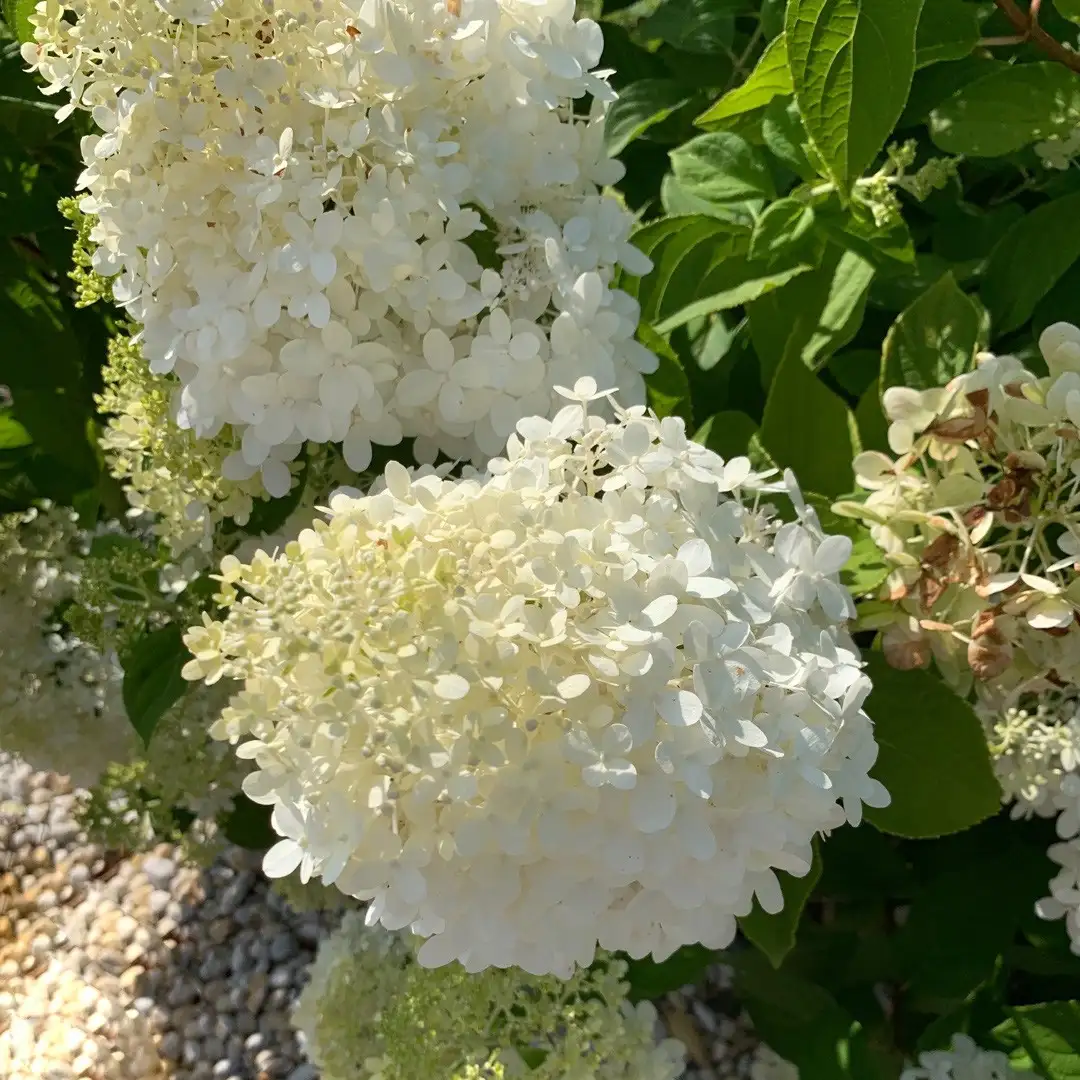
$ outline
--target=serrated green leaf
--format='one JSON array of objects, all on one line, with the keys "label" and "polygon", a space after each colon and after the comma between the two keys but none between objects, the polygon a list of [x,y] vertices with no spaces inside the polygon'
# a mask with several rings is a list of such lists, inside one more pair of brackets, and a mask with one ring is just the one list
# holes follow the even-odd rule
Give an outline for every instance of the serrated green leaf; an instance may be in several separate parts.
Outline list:
[{"label": "serrated green leaf", "polygon": [[840,191],[845,194],[873,161],[893,129],[906,104],[915,66],[915,41],[923,0],[788,0],[785,29],[794,94],[808,134]]},{"label": "serrated green leaf", "polygon": [[738,920],[740,928],[745,937],[766,955],[774,967],[779,968],[795,944],[798,926],[807,901],[822,874],[822,865],[819,842],[815,837],[813,848],[813,860],[808,873],[801,878],[797,878],[783,871],[777,871],[776,875],[780,882],[783,895],[783,909],[774,915],[764,912],[756,898],[752,912]]},{"label": "serrated green leaf", "polygon": [[830,244],[815,268],[783,287],[749,304],[750,327],[755,349],[761,361],[763,383],[768,386],[787,349],[796,349],[807,368],[816,369],[833,353],[852,339],[862,322],[868,291],[874,276],[874,268],[862,256]]},{"label": "serrated green leaf", "polygon": [[864,709],[873,721],[880,754],[872,774],[888,789],[892,800],[888,808],[866,808],[866,818],[884,832],[910,838],[929,838],[960,832],[997,813],[1002,793],[993,769],[983,728],[970,705],[951,690],[929,670],[898,671],[890,667],[879,652],[865,653],[866,671],[875,686]]},{"label": "serrated green leaf", "polygon": [[806,239],[814,224],[814,212],[809,204],[795,198],[784,198],[771,203],[756,221],[752,233],[749,253],[751,258],[768,260],[775,254],[793,247]]},{"label": "serrated green leaf", "polygon": [[785,354],[770,386],[760,432],[762,444],[779,466],[794,469],[804,489],[836,497],[853,487],[852,460],[859,450],[855,420],[843,401],[805,366],[800,351],[792,345]]},{"label": "serrated green leaf", "polygon": [[170,624],[138,639],[120,659],[124,672],[122,691],[123,702],[130,722],[144,744],[148,744],[161,717],[186,691],[187,683],[181,675],[182,667],[191,658],[183,642],[183,628],[177,624]]},{"label": "serrated green leaf", "polygon": [[670,153],[674,176],[682,189],[693,196],[718,205],[758,198],[771,200],[775,195],[772,176],[763,155],[740,136],[730,132],[714,132],[697,136]]},{"label": "serrated green leaf", "polygon": [[1050,1001],[1009,1008],[1010,1019],[994,1031],[1006,1038],[1013,1033],[1027,1053],[1033,1066],[1045,1080],[1080,1080],[1080,1001]]},{"label": "serrated green leaf", "polygon": [[609,156],[616,157],[634,140],[638,138],[647,130],[668,117],[689,100],[686,88],[672,80],[664,79],[641,79],[622,89],[617,100],[610,106],[605,119],[605,145]]},{"label": "serrated green leaf", "polygon": [[651,324],[662,337],[695,318],[746,303],[809,269],[809,264],[796,262],[792,265],[766,265],[748,258],[750,230],[704,215],[685,215],[648,224],[634,235],[634,241],[654,262],[651,272],[640,278],[621,277],[618,285],[640,302],[642,319]]},{"label": "serrated green leaf", "polygon": [[730,91],[696,119],[696,125],[708,129],[718,127],[731,118],[766,106],[776,97],[790,95],[793,90],[788,63],[786,39],[782,33],[769,43],[751,74],[741,85]]},{"label": "serrated green leaf", "polygon": [[883,345],[881,375],[881,387],[905,386],[923,390],[942,386],[971,367],[979,344],[982,321],[982,307],[958,288],[952,273],[948,272],[904,310],[892,325]]},{"label": "serrated green leaf", "polygon": [[923,8],[917,28],[915,66],[920,68],[936,63],[958,59],[970,55],[980,40],[980,23],[978,9],[964,0],[930,0]]},{"label": "serrated green leaf", "polygon": [[26,42],[34,40],[33,28],[29,20],[30,16],[35,10],[37,0],[3,0],[3,10],[4,20],[15,33],[20,42]]},{"label": "serrated green leaf", "polygon": [[1074,193],[1041,205],[1013,224],[992,251],[983,280],[982,298],[990,313],[994,338],[1020,327],[1030,318],[1039,302],[1080,256],[1080,193]]},{"label": "serrated green leaf", "polygon": [[1048,61],[1000,67],[981,78],[966,84],[931,112],[929,126],[932,139],[938,147],[949,153],[978,157],[999,157],[1016,151],[1034,142],[1068,134],[1080,123],[1080,78],[1062,65]]}]

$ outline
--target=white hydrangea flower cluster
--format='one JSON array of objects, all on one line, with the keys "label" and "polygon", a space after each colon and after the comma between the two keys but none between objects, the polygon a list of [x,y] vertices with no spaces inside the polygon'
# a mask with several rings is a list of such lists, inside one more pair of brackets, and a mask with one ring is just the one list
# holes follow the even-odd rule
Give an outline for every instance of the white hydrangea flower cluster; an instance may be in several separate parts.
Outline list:
[{"label": "white hydrangea flower cluster", "polygon": [[73,597],[86,541],[71,510],[47,507],[5,517],[0,526],[0,749],[22,756],[37,769],[68,775],[78,787],[92,784],[111,762],[128,760],[137,744],[120,701],[120,673],[115,663],[63,630],[58,609]]},{"label": "white hydrangea flower cluster", "polygon": [[1068,808],[1074,800],[1069,795],[1077,781],[1070,778],[1080,767],[1080,702],[1075,690],[1046,691],[1033,700],[1029,707],[1009,707],[1003,711],[981,704],[977,709],[986,729],[997,776],[1002,788],[1003,802],[1011,804],[1013,818],[1050,817]]},{"label": "white hydrangea flower cluster", "polygon": [[1067,135],[1038,142],[1034,145],[1035,152],[1046,167],[1063,171],[1069,169],[1080,155],[1080,127],[1076,127]]},{"label": "white hydrangea flower cluster", "polygon": [[1050,895],[1037,902],[1036,911],[1039,916],[1047,920],[1065,919],[1065,925],[1070,941],[1070,950],[1080,957],[1080,838],[1074,838],[1067,841],[1051,845],[1047,853],[1049,858],[1059,866],[1060,870],[1049,884]]},{"label": "white hydrangea flower cluster", "polygon": [[20,996],[0,1032],[0,1075],[10,1080],[164,1080],[170,1073],[157,1051],[155,1034],[148,1019],[123,1003],[127,996],[116,977],[98,972],[92,985],[73,969],[66,958],[54,958],[40,975],[30,981],[28,993]]},{"label": "white hydrangea flower cluster", "polygon": [[[596,946],[662,959],[685,943],[724,946],[756,894],[766,911],[778,911],[784,901],[773,869],[807,873],[813,836],[889,802],[884,788],[867,775],[878,754],[871,723],[860,708],[871,687],[844,627],[854,607],[836,577],[850,550],[846,538],[824,536],[790,476],[770,487],[744,457],[727,461],[688,439],[681,420],[618,408],[615,424],[587,413],[596,383],[582,378],[555,419],[528,418],[486,473],[455,481],[428,467],[413,472],[393,463],[370,495],[340,493],[331,500],[330,520],[305,531],[276,558],[222,561],[224,618],[189,631],[189,679],[235,678],[246,684],[211,730],[258,766],[243,787],[254,801],[273,805],[273,825],[284,838],[266,855],[267,874],[315,876],[371,903],[368,919],[429,937],[418,956],[429,967],[459,959],[470,970],[514,964],[541,975],[591,963]],[[784,523],[759,498],[778,489],[795,501],[798,519]]]},{"label": "white hydrangea flower cluster", "polygon": [[977,368],[942,387],[922,392],[897,386],[886,391],[883,402],[890,418],[889,442],[897,457],[867,451],[854,460],[857,480],[869,493],[864,501],[839,503],[836,510],[863,519],[893,568],[876,602],[862,608],[862,626],[882,628],[888,661],[900,668],[923,666],[933,657],[947,679],[963,693],[975,685],[980,695],[1003,709],[1019,704],[1021,696],[1080,684],[1080,583],[1075,572],[1080,560],[1080,329],[1060,322],[1043,331],[1039,344],[1051,374],[1040,379],[1014,358],[981,354]]},{"label": "white hydrangea flower cluster", "polygon": [[[574,19],[574,0],[175,0],[42,0],[32,18],[36,39],[22,49],[26,62],[46,80],[45,94],[71,93],[60,114],[89,109],[102,133],[84,139],[81,211],[93,216],[94,270],[113,278],[113,297],[141,327],[140,346],[154,373],[174,372],[182,385],[177,421],[203,438],[229,427],[240,444],[221,464],[225,478],[240,485],[257,476],[274,497],[289,491],[289,463],[305,441],[340,444],[352,470],[367,470],[373,448],[414,436],[417,461],[499,454],[519,418],[555,411],[554,386],[588,373],[632,403],[645,400],[641,373],[656,369],[655,357],[634,340],[638,305],[611,284],[617,265],[639,274],[651,264],[628,240],[633,218],[600,188],[619,179],[623,168],[603,151],[603,109],[614,95],[596,66],[604,43],[597,23]],[[588,117],[574,111],[586,94],[595,102]]]},{"label": "white hydrangea flower cluster", "polygon": [[323,941],[293,1016],[307,1054],[325,1080],[496,1080],[526,1074],[540,1080],[589,1080],[674,1080],[684,1069],[685,1047],[675,1039],[655,1040],[657,1014],[653,1004],[627,1002],[626,963],[611,958],[591,971],[578,971],[567,982],[510,971],[468,975],[458,966],[431,971],[414,962],[411,948],[401,936],[365,925],[362,914],[348,913],[338,931]]},{"label": "white hydrangea flower cluster", "polygon": [[901,1075],[901,1080],[1037,1080],[1035,1074],[1013,1068],[1005,1054],[998,1051],[982,1050],[968,1035],[958,1033],[953,1036],[950,1050],[923,1052],[919,1057],[919,1065],[907,1068]]}]

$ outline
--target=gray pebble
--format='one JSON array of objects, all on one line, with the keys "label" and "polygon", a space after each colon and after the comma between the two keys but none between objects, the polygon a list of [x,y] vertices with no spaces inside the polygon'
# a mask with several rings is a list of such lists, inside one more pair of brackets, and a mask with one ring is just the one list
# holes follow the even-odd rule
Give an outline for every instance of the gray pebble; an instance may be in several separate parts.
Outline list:
[{"label": "gray pebble", "polygon": [[245,1049],[250,1052],[256,1052],[260,1051],[264,1048],[265,1038],[261,1033],[257,1032],[250,1035],[245,1039],[244,1044]]},{"label": "gray pebble", "polygon": [[227,914],[234,912],[245,899],[256,881],[256,875],[249,871],[239,871],[235,877],[223,890],[218,900],[221,911]]},{"label": "gray pebble", "polygon": [[159,1050],[162,1056],[173,1061],[179,1061],[181,1056],[183,1047],[182,1039],[179,1033],[171,1031],[164,1035],[159,1045]]},{"label": "gray pebble", "polygon": [[170,990],[166,999],[166,1004],[174,1008],[193,1003],[199,996],[197,987],[185,979],[180,979],[175,982]]},{"label": "gray pebble", "polygon": [[228,957],[215,950],[207,953],[198,968],[198,977],[205,982],[211,982],[225,975],[229,967]]},{"label": "gray pebble", "polygon": [[155,887],[163,890],[168,889],[176,872],[176,864],[170,859],[158,856],[150,856],[144,860],[141,870]]},{"label": "gray pebble", "polygon": [[227,1058],[223,1058],[215,1063],[212,1069],[212,1075],[216,1078],[227,1078],[234,1070],[235,1066],[233,1061]]},{"label": "gray pebble", "polygon": [[224,1052],[224,1044],[222,1040],[215,1036],[209,1036],[202,1040],[202,1061],[218,1060]]},{"label": "gray pebble", "polygon": [[285,962],[295,956],[298,950],[296,941],[291,934],[285,932],[277,934],[270,942],[270,955],[273,960],[279,963]]},{"label": "gray pebble", "polygon": [[318,1080],[318,1073],[316,1069],[312,1064],[305,1062],[292,1071],[288,1076],[286,1080]]},{"label": "gray pebble", "polygon": [[295,976],[293,970],[287,967],[276,967],[269,973],[269,985],[274,988],[286,988],[294,984]]}]

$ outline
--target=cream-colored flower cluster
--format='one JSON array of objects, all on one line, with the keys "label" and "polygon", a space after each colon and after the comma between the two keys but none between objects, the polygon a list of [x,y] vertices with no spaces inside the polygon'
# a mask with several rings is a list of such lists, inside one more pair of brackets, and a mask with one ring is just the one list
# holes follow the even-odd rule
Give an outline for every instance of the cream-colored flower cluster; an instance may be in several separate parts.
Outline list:
[{"label": "cream-colored flower cluster", "polygon": [[925,1052],[919,1055],[919,1065],[907,1068],[901,1075],[901,1080],[1038,1080],[1035,1074],[1014,1069],[1005,1054],[998,1051],[983,1050],[967,1035],[959,1033],[953,1036],[951,1049]]},{"label": "cream-colored flower cluster", "polygon": [[526,975],[516,970],[469,975],[457,965],[430,971],[417,964],[405,939],[376,927],[365,927],[360,913],[349,913],[338,931],[322,944],[293,1017],[308,1055],[325,1080],[477,1080],[521,1075],[524,1068],[537,1080],[674,1080],[683,1070],[684,1048],[676,1039],[655,1040],[656,1010],[649,1002],[632,1005],[626,1000],[625,963],[609,958],[592,970],[576,972],[568,981]]},{"label": "cream-colored flower cluster", "polygon": [[861,625],[884,629],[884,652],[892,665],[903,668],[925,666],[933,657],[946,678],[963,693],[974,684],[981,696],[1003,708],[1019,704],[1022,696],[1080,683],[1080,582],[1075,574],[1080,557],[1080,329],[1058,323],[1044,331],[1039,343],[1050,373],[1041,379],[1012,357],[980,356],[977,368],[940,388],[921,392],[906,388],[888,388],[883,401],[890,420],[889,441],[896,458],[877,452],[862,453],[855,461],[856,480],[868,493],[864,501],[839,503],[836,509],[864,520],[892,568],[877,600],[861,609]]},{"label": "cream-colored flower cluster", "polygon": [[[111,340],[104,374],[105,388],[97,403],[109,419],[101,440],[109,470],[124,486],[134,517],[151,516],[154,530],[176,558],[195,553],[209,554],[213,550],[215,528],[228,519],[243,527],[249,519],[257,499],[268,497],[259,474],[240,480],[228,480],[222,476],[222,462],[237,449],[240,440],[226,428],[213,438],[198,439],[192,431],[179,428],[175,421],[181,388],[175,377],[150,372],[136,342],[124,334]],[[288,485],[292,485],[298,465],[282,463]]]},{"label": "cream-colored flower cluster", "polygon": [[[767,911],[783,905],[775,868],[806,873],[816,832],[861,819],[862,804],[884,805],[889,796],[867,773],[877,758],[872,726],[860,707],[870,687],[844,627],[853,605],[836,577],[851,548],[846,538],[824,536],[790,478],[770,488],[744,458],[727,461],[688,439],[681,421],[630,408],[611,424],[586,412],[596,384],[583,378],[553,421],[530,417],[486,473],[457,480],[392,464],[371,495],[338,493],[330,514],[277,556],[222,562],[224,618],[190,631],[187,678],[245,682],[212,731],[258,767],[243,786],[255,801],[270,804],[281,840],[266,856],[268,874],[315,876],[371,903],[371,919],[429,937],[419,959],[432,967],[459,959],[471,970],[515,964],[538,974],[590,964],[596,946],[663,958],[685,943],[724,946],[756,894]],[[797,520],[784,522],[760,501],[778,487],[799,506]]]},{"label": "cream-colored flower cluster", "polygon": [[987,731],[988,741],[1005,802],[1011,804],[1013,817],[1050,817],[1065,809],[1073,801],[1068,794],[1076,780],[1066,780],[1080,769],[1080,700],[1075,689],[1064,691],[1045,691],[1032,701],[1028,707],[1011,706],[1003,710],[981,703],[977,709]]},{"label": "cream-colored flower cluster", "polygon": [[[633,218],[617,200],[600,193],[623,173],[603,148],[604,105],[614,97],[597,65],[604,45],[599,24],[574,17],[574,0],[176,0],[42,0],[31,18],[35,34],[22,56],[46,82],[45,94],[70,93],[58,116],[88,109],[101,133],[84,138],[81,211],[93,217],[94,271],[112,278],[113,297],[141,327],[141,348],[154,373],[175,373],[181,386],[176,420],[201,437],[213,437],[229,424],[237,445],[219,464],[228,480],[243,484],[258,474],[272,496],[288,491],[288,463],[305,441],[340,444],[353,471],[364,472],[375,444],[393,445],[413,435],[419,461],[498,454],[519,418],[555,410],[553,386],[589,373],[633,403],[645,399],[641,372],[655,369],[656,358],[634,340],[638,308],[627,294],[611,287],[617,265],[639,274],[651,264],[628,240]],[[574,108],[587,95],[595,104],[587,118]]]},{"label": "cream-colored flower cluster", "polygon": [[38,769],[70,775],[75,785],[86,786],[98,778],[110,762],[127,760],[135,749],[135,739],[120,701],[120,674],[116,664],[69,633],[60,619],[60,608],[73,597],[87,537],[79,531],[74,511],[48,507],[0,519],[0,749],[18,754]]}]

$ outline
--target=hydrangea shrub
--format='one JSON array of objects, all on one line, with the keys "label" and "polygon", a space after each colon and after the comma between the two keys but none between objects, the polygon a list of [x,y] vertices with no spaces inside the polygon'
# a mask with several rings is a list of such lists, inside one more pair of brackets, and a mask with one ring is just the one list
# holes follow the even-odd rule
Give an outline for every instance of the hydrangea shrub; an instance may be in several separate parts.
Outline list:
[{"label": "hydrangea shrub", "polygon": [[85,824],[112,846],[178,841],[205,858],[226,839],[264,852],[264,870],[296,905],[349,911],[342,931],[324,946],[295,1022],[326,1077],[677,1076],[683,1048],[656,1040],[650,1003],[723,961],[764,1044],[752,1074],[809,1080],[1076,1080],[1080,1061],[1080,6],[1067,0],[4,0],[0,261],[0,746],[83,784]]}]

